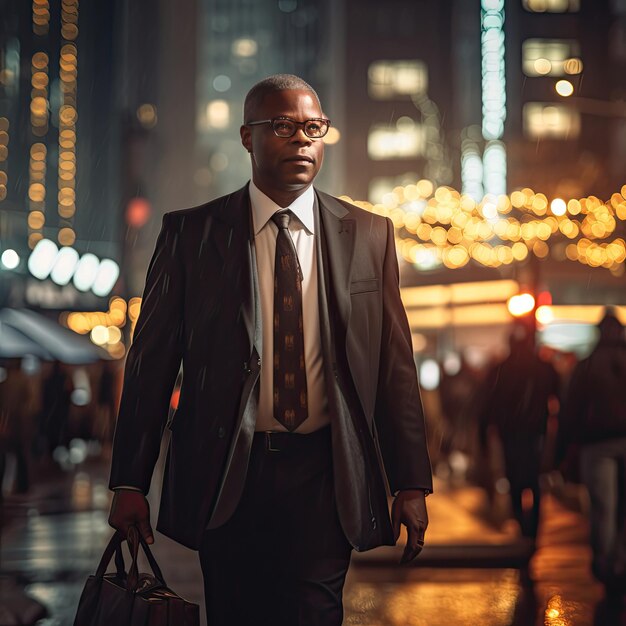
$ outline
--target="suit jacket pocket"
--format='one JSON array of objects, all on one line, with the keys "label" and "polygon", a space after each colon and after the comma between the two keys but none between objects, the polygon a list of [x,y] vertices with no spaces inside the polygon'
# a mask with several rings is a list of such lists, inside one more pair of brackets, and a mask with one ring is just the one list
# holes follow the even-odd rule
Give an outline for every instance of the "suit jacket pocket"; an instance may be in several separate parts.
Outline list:
[{"label": "suit jacket pocket", "polygon": [[375,292],[379,290],[379,282],[378,278],[372,278],[368,279],[356,280],[350,283],[350,294],[355,295],[361,293]]}]

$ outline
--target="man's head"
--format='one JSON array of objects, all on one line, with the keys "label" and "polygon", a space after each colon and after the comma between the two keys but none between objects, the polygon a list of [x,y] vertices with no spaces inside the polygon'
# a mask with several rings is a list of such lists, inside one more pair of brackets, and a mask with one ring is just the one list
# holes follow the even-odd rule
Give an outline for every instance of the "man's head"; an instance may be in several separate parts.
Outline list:
[{"label": "man's head", "polygon": [[614,308],[609,306],[605,308],[605,313],[598,325],[598,328],[600,332],[600,339],[603,341],[624,341],[624,327],[621,323]]},{"label": "man's head", "polygon": [[[240,130],[242,143],[251,156],[253,180],[262,191],[281,206],[287,206],[311,185],[323,162],[324,146],[322,137],[325,132],[326,123],[317,94],[309,84],[296,76],[280,74],[268,77],[252,87],[246,98],[244,106],[244,123]],[[271,122],[278,118],[286,118],[285,124]],[[278,136],[287,135],[293,130],[292,136]]]}]

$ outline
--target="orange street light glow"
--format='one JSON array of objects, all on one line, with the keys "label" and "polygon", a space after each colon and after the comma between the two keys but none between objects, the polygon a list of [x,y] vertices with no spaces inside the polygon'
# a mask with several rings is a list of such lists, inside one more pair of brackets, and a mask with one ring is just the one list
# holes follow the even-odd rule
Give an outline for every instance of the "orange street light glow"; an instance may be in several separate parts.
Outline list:
[{"label": "orange street light glow", "polygon": [[535,303],[534,297],[528,293],[524,293],[515,295],[510,298],[507,303],[507,307],[511,315],[518,317],[528,314],[534,309]]}]

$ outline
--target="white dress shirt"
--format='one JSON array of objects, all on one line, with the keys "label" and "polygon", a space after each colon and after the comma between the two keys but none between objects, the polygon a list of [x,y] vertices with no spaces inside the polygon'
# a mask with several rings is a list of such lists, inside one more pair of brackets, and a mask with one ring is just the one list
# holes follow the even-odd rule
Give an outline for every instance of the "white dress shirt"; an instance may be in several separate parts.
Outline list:
[{"label": "white dress shirt", "polygon": [[317,254],[316,250],[314,210],[315,194],[312,185],[288,207],[281,207],[262,192],[250,181],[249,188],[255,244],[261,306],[263,351],[261,362],[259,403],[256,426],[256,431],[286,431],[285,427],[273,418],[273,339],[275,251],[278,228],[271,219],[273,214],[288,208],[293,214],[289,227],[303,275],[302,293],[303,301],[303,326],[308,405],[308,417],[295,432],[302,434],[313,432],[330,422],[323,368],[323,359],[320,336]]}]

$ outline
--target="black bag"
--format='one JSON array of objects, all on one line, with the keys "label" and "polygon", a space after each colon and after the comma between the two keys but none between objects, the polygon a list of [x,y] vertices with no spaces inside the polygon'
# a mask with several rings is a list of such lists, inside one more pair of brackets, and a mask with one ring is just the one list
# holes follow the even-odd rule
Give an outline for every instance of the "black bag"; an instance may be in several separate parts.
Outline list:
[{"label": "black bag", "polygon": [[[183,599],[167,587],[160,569],[147,544],[136,528],[130,527],[127,540],[132,562],[127,575],[121,549],[124,539],[118,531],[114,534],[105,550],[95,575],[89,576],[85,584],[79,603],[73,626],[199,626],[199,606]],[[139,544],[141,544],[154,574],[139,574],[137,564]],[[105,572],[115,552],[116,573],[105,574]]]}]

